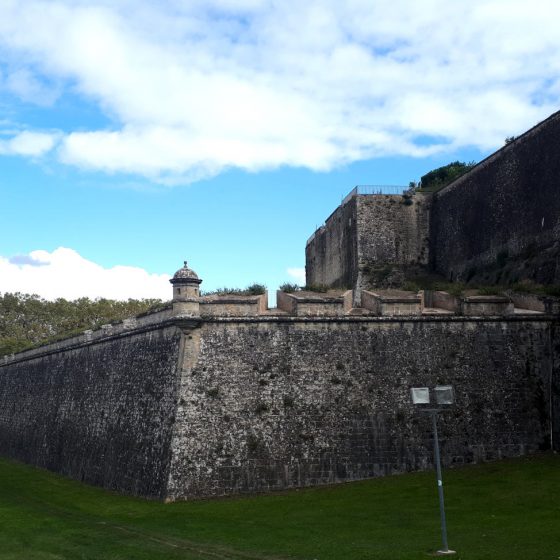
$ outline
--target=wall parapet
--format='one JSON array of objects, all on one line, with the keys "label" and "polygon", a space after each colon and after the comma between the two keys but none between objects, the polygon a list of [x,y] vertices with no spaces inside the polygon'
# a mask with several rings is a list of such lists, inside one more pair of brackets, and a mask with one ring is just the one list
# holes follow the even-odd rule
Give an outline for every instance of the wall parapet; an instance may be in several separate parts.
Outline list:
[{"label": "wall parapet", "polygon": [[157,321],[144,322],[134,322],[134,318],[112,325],[104,325],[96,330],[86,330],[81,334],[11,354],[0,357],[0,367],[22,361],[26,361],[50,355],[73,350],[96,344],[149,332],[175,326],[182,328],[192,328],[200,325],[200,318],[194,318],[190,316],[175,315],[162,317]]},{"label": "wall parapet", "polygon": [[510,299],[506,297],[494,296],[467,296],[461,300],[461,314],[469,316],[483,316],[488,315],[492,316],[503,315],[510,315],[514,313],[514,306]]},{"label": "wall parapet", "polygon": [[421,315],[422,311],[422,299],[420,295],[403,292],[397,292],[381,294],[364,290],[362,290],[362,297],[361,302],[363,307],[372,311],[377,315],[384,316],[410,316]]},{"label": "wall parapet", "polygon": [[[508,292],[507,297],[495,296],[474,296],[458,297],[442,291],[422,291],[418,293],[393,291],[371,292],[363,289],[361,307],[353,307],[353,290],[334,290],[329,293],[305,292],[286,293],[281,291],[277,292],[278,309],[267,309],[267,294],[251,296],[222,296],[202,297],[200,303],[200,316],[174,315],[170,304],[157,312],[143,314],[106,325],[94,330],[86,330],[80,334],[8,355],[0,357],[0,366],[77,348],[108,340],[125,337],[173,325],[183,328],[191,328],[205,322],[245,320],[252,322],[265,321],[366,320],[461,320],[464,315],[469,320],[485,319],[496,320],[525,320],[527,315],[533,320],[550,320],[560,315],[560,298]],[[433,316],[433,312],[438,309],[447,310],[450,314],[443,317]]]},{"label": "wall parapet", "polygon": [[278,308],[292,315],[301,316],[338,316],[348,314],[352,308],[353,290],[348,290],[337,295],[321,294],[310,292],[304,292],[288,293],[277,290],[277,302]]},{"label": "wall parapet", "polygon": [[202,317],[225,316],[246,316],[257,315],[266,312],[268,304],[268,292],[263,294],[250,296],[244,295],[234,295],[204,296],[200,298],[200,313]]}]

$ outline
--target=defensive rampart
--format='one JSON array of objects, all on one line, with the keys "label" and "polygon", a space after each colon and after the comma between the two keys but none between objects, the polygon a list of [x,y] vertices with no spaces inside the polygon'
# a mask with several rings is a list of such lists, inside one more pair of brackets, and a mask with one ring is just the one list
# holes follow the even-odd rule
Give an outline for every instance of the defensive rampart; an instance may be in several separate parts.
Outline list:
[{"label": "defensive rampart", "polygon": [[383,316],[366,310],[347,309],[341,316],[346,294],[315,303],[324,315],[302,316],[272,309],[246,317],[229,307],[229,317],[174,316],[165,311],[150,322],[149,317],[16,355],[0,363],[0,453],[91,483],[132,494],[171,500],[316,485],[426,468],[432,461],[430,422],[409,404],[409,387],[453,384],[458,402],[442,417],[443,463],[453,465],[524,454],[560,445],[559,356],[558,325],[551,315],[528,311],[500,317],[434,316]]},{"label": "defensive rampart", "polygon": [[161,498],[165,497],[169,466],[169,453],[179,376],[178,358],[182,333],[176,326],[159,323],[150,327],[124,331],[116,335],[101,333],[92,340],[85,336],[18,355],[14,360],[0,367],[0,453],[93,484],[128,493]]},{"label": "defensive rampart", "polygon": [[550,448],[552,436],[558,446],[558,428],[551,434],[552,414],[560,413],[557,394],[552,400],[551,386],[558,390],[558,347],[553,352],[551,325],[547,322],[520,320],[507,321],[423,318],[405,320],[351,319],[218,320],[204,325],[200,332],[200,357],[182,384],[170,473],[169,496],[179,498],[259,491],[337,482],[426,468],[433,461],[429,419],[411,408],[409,387],[452,383],[457,395],[456,407],[442,415],[443,463],[453,465],[519,455]]},{"label": "defensive rampart", "polygon": [[345,287],[357,289],[359,302],[359,291],[369,285],[371,275],[375,273],[376,268],[383,268],[387,265],[395,265],[401,267],[412,265],[426,265],[428,261],[429,208],[430,198],[423,195],[368,195],[356,193],[348,197],[313,235],[308,241],[306,247],[306,284],[311,285],[324,285],[341,288]]},{"label": "defensive rampart", "polygon": [[306,285],[325,285],[340,288],[355,286],[358,275],[358,262],[357,197],[352,197],[336,209],[327,219],[324,226],[318,229],[308,241],[306,245]]},{"label": "defensive rampart", "polygon": [[432,269],[453,280],[485,281],[489,283],[512,283],[528,279],[544,284],[560,283],[560,112],[553,115],[481,162],[471,171],[437,193],[433,198],[430,233],[430,256]]},{"label": "defensive rampart", "polygon": [[490,285],[512,285],[525,281],[548,285],[560,283],[560,111],[540,123],[481,162],[470,171],[446,187],[432,194],[417,194],[413,196],[361,195],[354,191],[312,236],[306,246],[306,284],[324,284],[328,286],[353,288],[358,291],[370,287],[398,287],[406,280],[401,268],[413,265],[425,266],[448,280]]}]

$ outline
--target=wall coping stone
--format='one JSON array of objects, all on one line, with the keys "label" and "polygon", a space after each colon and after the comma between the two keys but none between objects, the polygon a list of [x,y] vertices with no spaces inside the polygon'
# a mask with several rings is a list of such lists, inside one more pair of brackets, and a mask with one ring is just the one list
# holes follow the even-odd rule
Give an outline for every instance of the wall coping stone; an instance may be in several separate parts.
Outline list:
[{"label": "wall coping stone", "polygon": [[240,295],[226,295],[224,296],[203,296],[198,300],[202,305],[209,304],[234,304],[253,303],[257,303],[263,295],[246,296]]},{"label": "wall coping stone", "polygon": [[470,303],[508,303],[512,301],[509,297],[493,295],[474,295],[472,296],[467,296],[463,298],[463,301]]},{"label": "wall coping stone", "polygon": [[367,292],[380,300],[384,303],[421,303],[422,299],[420,295],[416,294],[405,295],[405,294],[400,295],[398,294],[383,294],[378,292],[374,292],[366,290],[363,290],[362,293]]},{"label": "wall coping stone", "polygon": [[[132,336],[146,332],[163,329],[171,327],[176,327],[184,329],[190,329],[198,327],[202,322],[202,318],[198,317],[180,315],[169,318],[160,321],[123,330],[117,332],[108,330],[86,331],[82,334],[65,339],[22,351],[11,355],[0,357],[0,368],[7,365],[31,360],[50,355],[73,350],[87,346],[94,345],[108,341]],[[96,333],[96,337],[91,335]]]},{"label": "wall coping stone", "polygon": [[519,322],[558,322],[559,316],[547,314],[516,314],[514,315],[477,316],[447,315],[396,315],[390,316],[368,315],[315,316],[293,316],[287,315],[244,317],[220,317],[204,318],[201,323],[272,323],[276,322],[287,323],[380,323],[451,322],[463,323],[474,322],[494,322],[498,323]]},{"label": "wall coping stone", "polygon": [[300,303],[343,303],[344,299],[343,294],[339,295],[315,295],[311,294],[299,295],[296,293],[287,293],[288,296],[294,298]]},{"label": "wall coping stone", "polygon": [[359,323],[363,324],[443,322],[454,323],[483,322],[495,323],[521,322],[541,323],[552,322],[557,323],[560,319],[556,314],[544,313],[536,315],[532,313],[519,313],[508,315],[471,315],[391,315],[387,316],[371,315],[304,316],[284,315],[281,311],[276,315],[272,314],[275,310],[269,310],[270,314],[254,316],[206,317],[196,317],[185,315],[174,316],[157,322],[111,332],[95,331],[86,331],[82,334],[17,353],[0,357],[0,368],[9,365],[71,350],[108,341],[132,336],[146,332],[173,327],[177,327],[186,330],[200,327],[206,323],[212,324],[219,323],[223,324],[288,323],[327,323],[336,324]]}]

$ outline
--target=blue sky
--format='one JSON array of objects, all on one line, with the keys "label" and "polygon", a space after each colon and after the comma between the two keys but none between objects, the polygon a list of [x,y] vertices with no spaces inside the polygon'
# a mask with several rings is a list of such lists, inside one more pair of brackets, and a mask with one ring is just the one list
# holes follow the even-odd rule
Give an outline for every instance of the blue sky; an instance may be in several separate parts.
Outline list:
[{"label": "blue sky", "polygon": [[356,184],[407,184],[429,170],[454,160],[478,161],[502,145],[505,137],[520,133],[560,108],[560,36],[556,25],[560,11],[557,3],[491,0],[462,2],[396,0],[390,4],[377,1],[278,3],[257,0],[189,2],[95,2],[0,2],[0,292],[20,290],[48,297],[169,297],[168,278],[186,258],[203,279],[203,290],[262,282],[273,292],[280,283],[301,278],[306,240]]}]

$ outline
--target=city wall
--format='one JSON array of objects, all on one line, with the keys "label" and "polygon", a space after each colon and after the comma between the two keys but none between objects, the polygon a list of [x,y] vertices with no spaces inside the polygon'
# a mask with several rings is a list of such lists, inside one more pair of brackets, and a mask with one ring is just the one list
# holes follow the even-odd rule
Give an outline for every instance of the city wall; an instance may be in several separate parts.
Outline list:
[{"label": "city wall", "polygon": [[311,285],[325,285],[335,287],[367,288],[376,272],[376,268],[384,268],[388,265],[395,265],[401,267],[412,265],[427,265],[429,256],[428,252],[429,216],[430,197],[422,195],[374,195],[354,194],[339,206],[306,243],[306,284]]},{"label": "city wall", "polygon": [[306,285],[324,285],[339,288],[354,286],[357,280],[359,259],[358,255],[357,202],[357,197],[352,197],[334,211],[327,219],[324,226],[318,229],[306,244]]},{"label": "city wall", "polygon": [[452,280],[485,281],[491,283],[514,283],[527,278],[542,284],[560,283],[560,113],[556,113],[481,162],[471,171],[434,195],[431,216],[430,241],[431,268]]},{"label": "city wall", "polygon": [[84,482],[123,492],[157,498],[165,497],[169,468],[169,449],[174,421],[175,399],[179,378],[178,357],[182,333],[177,327],[158,323],[156,327],[140,328],[115,335],[99,332],[93,341],[84,336],[19,354],[13,360],[0,366],[0,453],[24,462],[46,468]]},{"label": "city wall", "polygon": [[[346,481],[427,468],[432,464],[431,426],[429,420],[410,405],[409,387],[452,384],[456,393],[457,404],[441,416],[443,462],[448,466],[520,455],[550,448],[553,436],[558,447],[558,427],[552,435],[551,405],[558,422],[559,347],[552,348],[552,326],[548,321],[439,319],[377,320],[359,318],[290,320],[217,320],[201,327],[198,359],[182,382],[168,494],[173,499],[273,490]],[[551,401],[551,386],[556,392]]]},{"label": "city wall", "polygon": [[332,483],[427,468],[432,460],[430,423],[409,403],[409,387],[452,383],[458,403],[441,417],[443,461],[447,466],[525,454],[559,445],[559,346],[556,323],[549,315],[504,317],[363,317],[345,316],[319,317],[269,315],[242,317],[173,318],[111,334],[106,332],[76,344],[51,345],[20,354],[0,364],[0,453],[90,483],[132,494],[170,500],[215,496]]},{"label": "city wall", "polygon": [[548,285],[560,283],[560,111],[540,123],[481,162],[470,171],[446,187],[433,194],[417,194],[409,198],[393,195],[354,195],[349,197],[313,235],[306,245],[306,283],[358,289],[402,285],[405,276],[398,274],[399,268],[414,265],[424,266],[448,280],[491,285],[510,285],[525,281]]}]

